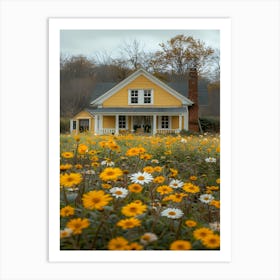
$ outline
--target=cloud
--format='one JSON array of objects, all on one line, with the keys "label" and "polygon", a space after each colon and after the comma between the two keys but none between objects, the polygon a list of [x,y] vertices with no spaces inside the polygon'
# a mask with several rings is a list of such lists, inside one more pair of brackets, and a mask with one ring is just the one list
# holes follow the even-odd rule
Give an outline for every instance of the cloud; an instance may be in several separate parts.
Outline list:
[{"label": "cloud", "polygon": [[192,36],[196,39],[203,40],[207,46],[219,49],[219,39],[220,37],[219,30],[61,30],[60,36],[61,52],[62,54],[71,55],[82,55],[92,57],[97,53],[105,52],[113,56],[117,56],[121,47],[125,41],[129,42],[135,39],[143,43],[146,51],[154,51],[159,49],[159,43],[165,42],[171,38],[179,34],[183,34],[187,36]]}]

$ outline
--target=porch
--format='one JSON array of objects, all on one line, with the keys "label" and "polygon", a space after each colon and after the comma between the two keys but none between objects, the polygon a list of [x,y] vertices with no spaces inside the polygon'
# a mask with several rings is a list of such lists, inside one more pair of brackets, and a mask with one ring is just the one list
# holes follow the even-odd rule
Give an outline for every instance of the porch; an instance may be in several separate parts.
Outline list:
[{"label": "porch", "polygon": [[85,113],[71,120],[71,132],[75,130],[77,132],[89,131],[98,135],[111,134],[117,135],[122,134],[147,134],[151,135],[160,134],[174,134],[178,133],[183,129],[188,130],[188,107],[173,107],[165,108],[157,107],[146,108],[142,107],[134,108],[116,108],[108,107],[106,108],[100,108],[86,109]]}]

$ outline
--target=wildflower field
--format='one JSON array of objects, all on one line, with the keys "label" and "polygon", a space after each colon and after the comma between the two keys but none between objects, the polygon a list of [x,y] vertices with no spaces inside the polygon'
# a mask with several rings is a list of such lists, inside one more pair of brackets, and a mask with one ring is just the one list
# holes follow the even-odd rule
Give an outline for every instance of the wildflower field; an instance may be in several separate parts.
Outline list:
[{"label": "wildflower field", "polygon": [[219,135],[163,136],[143,136],[131,135],[109,136],[97,136],[86,134],[79,135],[61,135],[60,144],[60,244],[60,250],[219,250],[220,246],[220,143]]}]

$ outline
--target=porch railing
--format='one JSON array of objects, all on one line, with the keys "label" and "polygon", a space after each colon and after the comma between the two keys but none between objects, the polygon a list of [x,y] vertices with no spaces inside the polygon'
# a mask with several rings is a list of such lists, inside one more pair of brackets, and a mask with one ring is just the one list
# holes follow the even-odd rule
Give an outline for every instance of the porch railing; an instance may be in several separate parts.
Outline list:
[{"label": "porch railing", "polygon": [[161,134],[176,134],[180,132],[180,129],[158,129],[157,128],[156,133]]},{"label": "porch railing", "polygon": [[103,128],[100,130],[100,134],[114,134],[116,130],[115,128]]}]

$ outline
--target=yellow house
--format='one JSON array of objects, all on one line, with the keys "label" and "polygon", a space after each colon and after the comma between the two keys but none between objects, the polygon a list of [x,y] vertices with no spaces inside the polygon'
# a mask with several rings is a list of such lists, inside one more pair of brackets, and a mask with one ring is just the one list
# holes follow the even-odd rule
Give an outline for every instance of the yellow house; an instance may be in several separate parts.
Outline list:
[{"label": "yellow house", "polygon": [[[89,107],[80,112],[71,119],[70,128],[70,132],[78,132],[89,131],[98,135],[103,134],[138,133],[138,132],[154,134],[161,133],[179,133],[182,129],[189,130],[191,118],[195,124],[198,120],[198,115],[196,116],[197,110],[193,110],[195,115],[190,114],[190,108],[196,109],[195,102],[197,103],[197,75],[194,75],[192,81],[189,81],[188,98],[185,93],[180,93],[141,68],[116,85],[108,84],[94,93],[93,100],[90,102]],[[193,95],[193,102],[189,99]]]}]

